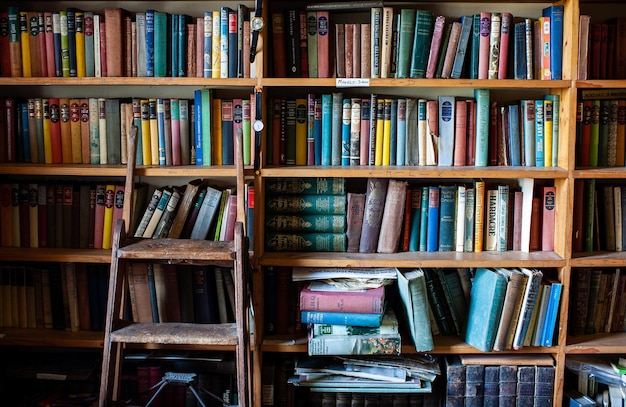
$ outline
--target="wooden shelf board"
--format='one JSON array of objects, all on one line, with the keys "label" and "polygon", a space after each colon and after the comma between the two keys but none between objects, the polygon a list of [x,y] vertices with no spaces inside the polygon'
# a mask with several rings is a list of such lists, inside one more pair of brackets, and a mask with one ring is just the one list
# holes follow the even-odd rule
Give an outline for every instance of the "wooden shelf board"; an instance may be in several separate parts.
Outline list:
[{"label": "wooden shelf board", "polygon": [[248,88],[252,88],[257,85],[258,80],[253,78],[227,78],[229,79],[215,78],[179,77],[94,77],[70,78],[50,77],[12,78],[4,77],[0,79],[0,86],[191,86],[195,88],[203,87],[220,88],[234,88],[239,87]]},{"label": "wooden shelf board", "polygon": [[626,261],[626,252],[593,252],[591,253],[573,253],[570,263],[571,267],[623,267]]},{"label": "wooden shelf board", "polygon": [[614,333],[578,336],[569,336],[565,348],[565,354],[621,354],[626,353],[626,332]]},{"label": "wooden shelf board", "polygon": [[164,238],[162,239],[148,239],[134,240],[118,250],[117,257],[127,259],[138,259],[155,260],[193,264],[203,263],[232,265],[235,258],[234,242],[230,241],[214,241]]},{"label": "wooden shelf board", "polygon": [[[102,165],[80,164],[39,164],[19,163],[17,164],[0,164],[0,174],[16,175],[51,176],[91,176],[124,177],[126,174],[126,166],[122,165]],[[236,171],[235,166],[138,166],[135,172],[136,176],[178,176],[191,177],[195,176],[200,177],[236,177]],[[244,175],[253,176],[253,169],[250,167],[245,170]]]},{"label": "wooden shelf board", "polygon": [[[579,80],[575,81],[577,89],[591,89],[614,88],[626,88],[626,82],[623,80],[610,80],[590,79],[585,80]],[[591,2],[590,0],[586,2]]]},{"label": "wooden shelf board", "polygon": [[313,253],[291,252],[267,252],[258,260],[260,265],[319,267],[362,267],[364,263],[371,267],[387,267],[391,265],[395,267],[460,267],[565,267],[566,261],[553,252],[536,252],[526,253],[515,251],[501,252],[463,253],[451,252],[405,252],[392,254],[352,253],[341,253],[321,252]]},{"label": "wooden shelf board", "polygon": [[577,168],[573,174],[574,178],[579,179],[607,179],[622,178],[626,177],[626,167],[600,167],[602,168],[592,167],[594,168],[588,167],[590,168]]},{"label": "wooden shelf board", "polygon": [[[408,87],[431,88],[460,88],[509,89],[546,89],[569,88],[571,85],[571,81],[565,80],[545,81],[541,80],[515,80],[511,79],[501,80],[454,79],[441,79],[393,78],[384,79],[376,78],[371,78],[369,81],[369,86],[355,86],[363,88],[404,88]],[[335,78],[263,78],[263,87],[313,87],[317,88],[326,87],[335,87],[337,82]]]},{"label": "wooden shelf board", "polygon": [[104,333],[99,331],[84,331],[74,332],[58,330],[37,328],[0,328],[0,346],[25,346],[34,347],[38,346],[47,347],[62,347],[85,348],[103,348]]},{"label": "wooden shelf board", "polygon": [[44,262],[68,262],[91,263],[97,263],[108,264],[111,260],[111,250],[105,249],[78,249],[44,248],[0,248],[0,257],[4,261],[26,261],[31,262],[35,261]]},{"label": "wooden shelf board", "polygon": [[319,177],[331,177],[364,178],[368,177],[385,178],[410,178],[414,179],[425,178],[436,178],[473,179],[477,178],[492,179],[513,179],[524,178],[547,179],[566,179],[569,173],[564,169],[553,167],[477,167],[471,166],[449,167],[427,166],[366,166],[341,167],[325,166],[290,166],[288,167],[271,167],[262,169],[260,174],[264,177],[308,177],[313,173]]},{"label": "wooden shelf board", "polygon": [[123,343],[132,343],[166,345],[189,345],[212,346],[233,346],[238,344],[236,327],[236,323],[220,324],[165,323],[158,324],[138,323],[134,323],[111,333],[111,341]]}]

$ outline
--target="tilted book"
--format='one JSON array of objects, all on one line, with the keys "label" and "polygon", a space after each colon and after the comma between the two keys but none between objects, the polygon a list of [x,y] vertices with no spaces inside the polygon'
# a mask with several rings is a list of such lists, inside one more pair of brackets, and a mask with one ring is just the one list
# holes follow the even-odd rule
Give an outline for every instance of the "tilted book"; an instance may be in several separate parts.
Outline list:
[{"label": "tilted book", "polygon": [[385,296],[385,288],[382,286],[376,288],[359,290],[348,290],[329,284],[322,282],[310,282],[307,286],[300,291],[300,309],[308,311],[352,312],[359,313],[382,313],[384,308]]},{"label": "tilted book", "polygon": [[394,253],[398,250],[398,246],[402,223],[402,217],[404,213],[404,208],[406,201],[407,185],[406,181],[390,180],[388,184],[380,230],[377,252],[382,253]]},{"label": "tilted book", "polygon": [[420,269],[416,269],[408,272],[402,272],[398,271],[398,287],[401,299],[404,306],[410,331],[417,352],[433,350],[434,345],[430,326],[429,309],[424,272]]},{"label": "tilted book", "polygon": [[363,225],[359,249],[360,253],[374,253],[378,243],[378,239],[384,210],[384,203],[389,182],[389,179],[382,179],[368,178],[365,202],[365,208],[363,220]]}]

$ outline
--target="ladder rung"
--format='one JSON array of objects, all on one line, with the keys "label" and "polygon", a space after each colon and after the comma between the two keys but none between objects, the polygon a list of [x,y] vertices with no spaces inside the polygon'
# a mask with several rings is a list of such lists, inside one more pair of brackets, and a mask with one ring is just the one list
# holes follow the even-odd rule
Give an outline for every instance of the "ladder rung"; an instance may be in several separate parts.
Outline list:
[{"label": "ladder rung", "polygon": [[112,332],[110,337],[112,342],[127,343],[151,343],[169,345],[237,345],[236,323],[212,324],[174,323],[134,323],[130,325]]},{"label": "ladder rung", "polygon": [[117,257],[125,259],[146,259],[179,262],[184,262],[192,264],[200,262],[232,262],[235,258],[234,243],[231,241],[215,241],[165,238],[163,239],[144,239],[135,241],[125,246],[119,248],[117,252]]}]

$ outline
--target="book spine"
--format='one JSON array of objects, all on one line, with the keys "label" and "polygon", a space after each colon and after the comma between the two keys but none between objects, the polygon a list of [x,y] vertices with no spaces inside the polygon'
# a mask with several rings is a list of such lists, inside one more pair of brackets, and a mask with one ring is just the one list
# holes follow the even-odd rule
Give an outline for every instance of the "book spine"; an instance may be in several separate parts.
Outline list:
[{"label": "book spine", "polygon": [[387,193],[388,183],[387,179],[373,179],[368,179],[366,192],[365,205],[365,209],[363,219],[363,225],[359,248],[359,252],[364,253],[374,253],[378,244],[378,239],[383,215],[385,198]]},{"label": "book spine", "polygon": [[438,250],[439,236],[439,223],[440,201],[440,188],[437,186],[430,186],[428,190],[428,213],[427,246],[426,251],[433,252]]},{"label": "book spine", "polygon": [[301,314],[301,322],[304,324],[325,324],[348,325],[353,325],[369,327],[380,327],[382,315],[378,314],[348,313],[340,312],[336,313],[332,312],[302,311]]},{"label": "book spine", "polygon": [[498,62],[499,60],[497,78],[500,79],[506,79],[508,75],[509,46],[510,42],[511,33],[513,25],[513,17],[511,13],[503,12],[501,16],[500,37],[499,55]]},{"label": "book spine", "polygon": [[491,20],[489,44],[490,51],[489,56],[488,79],[498,79],[499,62],[500,64],[499,57],[500,53],[499,50],[500,46],[501,28],[501,23],[502,17],[501,13],[491,13]]},{"label": "book spine", "polygon": [[346,252],[346,238],[344,233],[286,233],[266,233],[265,238],[265,244],[266,250],[279,252],[284,251],[295,251],[336,252]]},{"label": "book spine", "polygon": [[384,304],[384,287],[377,287],[379,288],[366,290],[361,292],[355,291],[319,291],[306,288],[300,291],[300,309],[303,311],[315,311],[338,312],[375,314],[383,312]]},{"label": "book spine", "polygon": [[438,218],[439,226],[439,230],[438,251],[455,251],[455,239],[454,235],[456,203],[456,186],[452,185],[443,185],[439,187],[439,214]]}]

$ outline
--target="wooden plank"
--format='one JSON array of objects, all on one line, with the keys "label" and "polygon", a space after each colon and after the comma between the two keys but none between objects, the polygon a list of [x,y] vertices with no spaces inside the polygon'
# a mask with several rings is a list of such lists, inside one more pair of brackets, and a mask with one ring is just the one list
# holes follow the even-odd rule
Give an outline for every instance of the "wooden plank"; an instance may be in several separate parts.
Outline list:
[{"label": "wooden plank", "polygon": [[111,341],[122,343],[136,343],[174,345],[237,345],[237,340],[236,327],[235,323],[219,324],[168,323],[153,324],[147,323],[135,323],[112,332],[110,336]]}]

